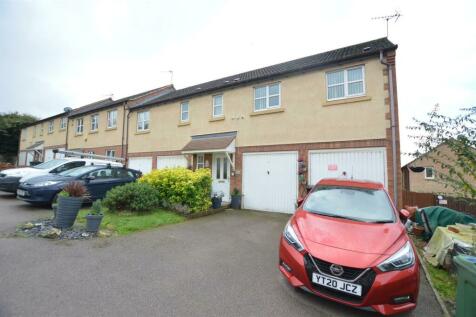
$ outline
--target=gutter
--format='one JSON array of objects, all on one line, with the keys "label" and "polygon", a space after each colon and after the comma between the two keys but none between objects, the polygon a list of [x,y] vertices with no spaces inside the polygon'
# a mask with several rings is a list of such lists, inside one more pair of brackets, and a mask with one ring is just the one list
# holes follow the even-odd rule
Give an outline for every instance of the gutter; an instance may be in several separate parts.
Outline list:
[{"label": "gutter", "polygon": [[393,69],[392,65],[387,62],[384,58],[384,52],[382,49],[380,52],[380,63],[387,66],[387,72],[389,88],[390,107],[391,125],[391,131],[392,153],[392,163],[393,183],[393,187],[394,205],[398,207],[398,182],[397,175],[398,177],[397,166],[397,153],[396,134],[395,103],[394,96],[393,73]]}]

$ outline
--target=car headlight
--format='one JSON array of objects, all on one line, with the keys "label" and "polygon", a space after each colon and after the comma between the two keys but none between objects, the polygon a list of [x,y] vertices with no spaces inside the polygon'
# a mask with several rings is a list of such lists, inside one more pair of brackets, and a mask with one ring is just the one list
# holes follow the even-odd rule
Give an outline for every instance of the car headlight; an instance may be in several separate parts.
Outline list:
[{"label": "car headlight", "polygon": [[286,241],[290,244],[298,251],[303,251],[304,249],[303,245],[299,240],[292,226],[290,220],[285,227],[283,234],[284,237]]},{"label": "car headlight", "polygon": [[31,185],[34,187],[41,187],[54,185],[60,183],[59,181],[43,181],[45,182],[41,182],[36,184]]},{"label": "car headlight", "polygon": [[398,270],[402,270],[410,267],[414,265],[415,261],[415,255],[412,248],[411,244],[408,240],[407,242],[400,250],[377,266],[380,270],[384,272]]}]

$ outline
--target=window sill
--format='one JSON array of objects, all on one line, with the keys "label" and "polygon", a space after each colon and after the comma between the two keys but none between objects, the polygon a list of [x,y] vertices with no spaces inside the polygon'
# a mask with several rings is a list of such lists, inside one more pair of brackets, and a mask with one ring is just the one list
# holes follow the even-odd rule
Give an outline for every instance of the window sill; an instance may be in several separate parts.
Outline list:
[{"label": "window sill", "polygon": [[186,126],[190,125],[190,121],[186,121],[188,122],[180,122],[178,123],[178,127],[185,126]]},{"label": "window sill", "polygon": [[361,96],[359,97],[353,97],[342,99],[330,101],[325,102],[323,105],[324,106],[330,106],[344,104],[359,102],[369,101],[373,98],[366,96]]},{"label": "window sill", "polygon": [[285,109],[280,107],[281,108],[270,109],[266,110],[256,111],[250,114],[250,116],[256,116],[270,114],[277,113],[281,113],[285,111]]},{"label": "window sill", "polygon": [[91,130],[90,129],[89,134],[94,134],[98,133],[98,130]]},{"label": "window sill", "polygon": [[221,116],[217,117],[212,117],[209,119],[209,123],[210,122],[222,121],[225,120],[225,116]]},{"label": "window sill", "polygon": [[147,130],[137,131],[136,130],[135,135],[147,134],[150,133],[150,129]]},{"label": "window sill", "polygon": [[53,130],[52,132],[48,132],[47,134],[53,134],[54,132]]},{"label": "window sill", "polygon": [[115,127],[109,127],[104,130],[106,131],[117,130],[117,126]]},{"label": "window sill", "polygon": [[75,133],[75,136],[78,137],[83,135],[83,133]]}]

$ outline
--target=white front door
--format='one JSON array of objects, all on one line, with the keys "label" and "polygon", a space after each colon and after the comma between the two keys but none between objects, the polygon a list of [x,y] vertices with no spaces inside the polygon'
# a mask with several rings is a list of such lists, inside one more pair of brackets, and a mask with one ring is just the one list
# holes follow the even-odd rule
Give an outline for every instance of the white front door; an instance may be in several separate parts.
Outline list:
[{"label": "white front door", "polygon": [[226,154],[222,153],[214,153],[212,157],[213,157],[212,168],[212,194],[223,194],[223,201],[229,202],[231,200],[230,195],[230,165]]}]

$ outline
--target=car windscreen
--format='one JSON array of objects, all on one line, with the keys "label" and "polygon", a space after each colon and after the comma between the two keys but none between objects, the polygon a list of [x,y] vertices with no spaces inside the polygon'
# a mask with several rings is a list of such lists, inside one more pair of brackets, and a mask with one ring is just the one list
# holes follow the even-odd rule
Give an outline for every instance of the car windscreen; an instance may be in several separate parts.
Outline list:
[{"label": "car windscreen", "polygon": [[80,176],[91,171],[98,169],[98,166],[82,166],[84,167],[79,167],[68,170],[65,171],[58,174],[58,175],[65,176],[75,177]]},{"label": "car windscreen", "polygon": [[36,165],[37,166],[33,166],[33,168],[40,169],[50,169],[62,164],[68,161],[69,160],[61,159],[55,159]]},{"label": "car windscreen", "polygon": [[304,210],[314,213],[332,217],[349,219],[364,222],[395,222],[395,215],[387,194],[382,190],[368,189],[348,187],[328,186],[318,186],[310,193],[303,206]]}]

